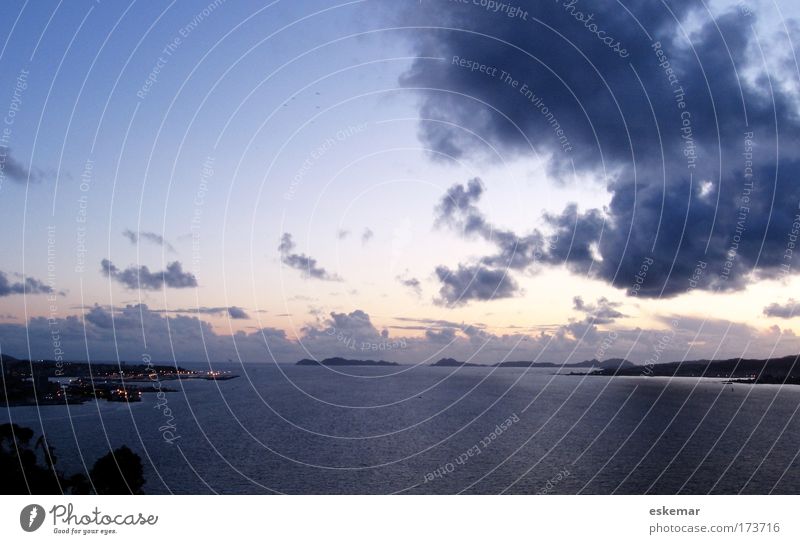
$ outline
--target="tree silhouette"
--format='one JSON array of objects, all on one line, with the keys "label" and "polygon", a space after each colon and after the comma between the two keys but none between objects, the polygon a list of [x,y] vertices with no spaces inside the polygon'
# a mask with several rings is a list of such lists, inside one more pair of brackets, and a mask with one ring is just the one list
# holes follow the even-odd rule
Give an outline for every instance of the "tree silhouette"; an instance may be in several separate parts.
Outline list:
[{"label": "tree silhouette", "polygon": [[141,494],[144,483],[143,468],[140,457],[126,446],[116,449],[97,460],[90,472],[90,480],[83,474],[76,474],[66,477],[56,468],[57,459],[53,448],[48,445],[45,438],[41,436],[31,445],[34,435],[33,430],[12,423],[0,424],[0,494],[88,494],[94,491],[99,494]]},{"label": "tree silhouette", "polygon": [[98,494],[141,494],[145,480],[143,476],[143,469],[141,458],[125,445],[98,459],[90,472],[90,478],[95,489]]},{"label": "tree silhouette", "polygon": [[[49,447],[43,437],[39,438],[32,447],[30,443],[34,435],[33,430],[10,423],[0,425],[0,472],[3,476],[0,488],[4,494],[59,494],[65,492],[61,476],[55,468],[56,459],[53,448]],[[42,464],[38,461],[41,453]]]}]

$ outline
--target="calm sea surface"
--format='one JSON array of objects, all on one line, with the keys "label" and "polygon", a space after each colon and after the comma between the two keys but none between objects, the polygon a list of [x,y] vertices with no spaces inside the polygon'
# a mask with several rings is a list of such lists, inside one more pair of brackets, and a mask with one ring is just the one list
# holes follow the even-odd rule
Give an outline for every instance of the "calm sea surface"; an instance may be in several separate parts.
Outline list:
[{"label": "calm sea surface", "polygon": [[111,448],[127,445],[141,456],[146,466],[147,493],[541,493],[565,494],[650,493],[800,493],[800,386],[726,385],[718,381],[689,378],[614,378],[553,375],[553,370],[406,367],[328,368],[285,365],[216,365],[239,373],[239,379],[217,382],[199,380],[163,382],[180,390],[166,395],[177,439],[168,444],[161,430],[169,423],[154,394],[145,394],[143,402],[127,405],[102,401],[67,407],[20,407],[0,410],[0,419],[43,431],[57,452],[59,467],[68,474],[83,470]]}]

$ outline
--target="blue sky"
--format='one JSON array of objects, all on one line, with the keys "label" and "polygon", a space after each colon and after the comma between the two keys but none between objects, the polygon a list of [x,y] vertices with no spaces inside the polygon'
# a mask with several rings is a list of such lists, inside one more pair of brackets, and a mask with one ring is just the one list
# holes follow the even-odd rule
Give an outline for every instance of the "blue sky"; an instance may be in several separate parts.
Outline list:
[{"label": "blue sky", "polygon": [[[612,13],[597,1],[576,3],[606,34],[628,42],[632,58],[620,58],[562,4],[517,3],[528,15],[514,19],[470,3],[306,2],[13,2],[3,3],[0,21],[0,114],[16,113],[5,125],[7,150],[0,202],[4,222],[0,293],[0,349],[11,355],[53,358],[53,331],[63,332],[67,358],[134,358],[148,349],[162,359],[280,361],[337,355],[419,362],[447,355],[484,362],[517,357],[563,361],[593,358],[609,333],[620,338],[607,355],[645,361],[658,337],[672,335],[668,358],[797,353],[793,271],[780,273],[798,195],[788,188],[795,163],[790,144],[796,138],[798,72],[792,62],[795,8],[786,2],[748,4],[676,2],[672,11],[630,3],[630,14]],[[689,179],[673,130],[679,130],[664,73],[649,46],[660,38],[688,92],[702,167]],[[748,126],[755,131],[759,190],[728,280],[720,284],[735,230],[743,145]],[[570,155],[557,148],[554,130],[518,88],[453,64],[453,56],[507,70],[551,107],[578,149]],[[630,295],[637,271],[654,257],[643,297]],[[701,259],[710,266],[696,290],[684,286]],[[613,99],[569,99],[596,87],[613,89]],[[735,109],[734,72],[750,119]],[[728,48],[729,64],[710,57],[722,43]],[[632,66],[652,101],[648,102],[630,74]],[[443,208],[456,194],[465,198],[449,212]],[[505,262],[508,241],[518,252]],[[349,337],[366,349],[349,350]]]}]

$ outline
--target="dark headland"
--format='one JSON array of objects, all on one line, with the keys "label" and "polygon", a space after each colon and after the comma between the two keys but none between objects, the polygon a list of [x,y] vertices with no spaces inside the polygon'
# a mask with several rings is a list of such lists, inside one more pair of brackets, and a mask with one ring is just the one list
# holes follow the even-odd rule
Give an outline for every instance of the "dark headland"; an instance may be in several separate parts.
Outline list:
[{"label": "dark headland", "polygon": [[792,355],[778,358],[764,359],[697,360],[681,362],[672,362],[649,365],[637,365],[627,360],[618,358],[599,361],[595,359],[572,363],[561,364],[549,362],[511,361],[492,364],[480,364],[463,362],[450,358],[441,359],[430,366],[437,367],[529,368],[578,369],[588,369],[584,372],[569,372],[574,375],[593,376],[687,377],[721,378],[738,383],[765,384],[791,384],[800,385],[800,355]]},{"label": "dark headland", "polygon": [[777,384],[800,384],[800,355],[791,355],[777,358],[759,359],[697,360],[681,362],[673,362],[650,365],[645,365],[623,368],[617,370],[601,369],[588,373],[592,375],[683,377],[698,377],[723,378],[740,383]]},{"label": "dark headland", "polygon": [[5,354],[0,354],[0,406],[52,405],[79,404],[96,399],[123,402],[141,402],[143,393],[164,393],[178,391],[161,383],[181,380],[198,379],[222,381],[238,377],[230,372],[217,370],[193,371],[174,365],[147,363],[96,363],[43,360],[34,361],[18,359]]}]

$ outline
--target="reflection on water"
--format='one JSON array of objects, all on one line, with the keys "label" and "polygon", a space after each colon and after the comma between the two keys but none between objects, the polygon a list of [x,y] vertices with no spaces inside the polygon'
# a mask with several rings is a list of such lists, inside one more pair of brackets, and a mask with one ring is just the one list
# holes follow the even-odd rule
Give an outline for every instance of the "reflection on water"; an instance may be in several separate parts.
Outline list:
[{"label": "reflection on water", "polygon": [[370,378],[348,377],[325,368],[253,365],[235,369],[241,378],[223,382],[189,381],[176,384],[183,390],[166,394],[177,438],[171,445],[163,440],[164,412],[152,394],[132,405],[102,402],[68,407],[20,407],[2,411],[2,420],[45,431],[65,473],[82,470],[81,455],[89,463],[110,449],[126,444],[140,454],[146,466],[148,493],[393,493],[633,493],[800,493],[800,424],[794,414],[800,405],[800,387],[728,385],[712,380],[555,376],[548,370],[414,367],[384,378],[387,368],[358,368],[353,371]]}]

